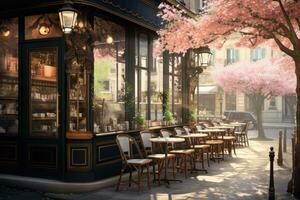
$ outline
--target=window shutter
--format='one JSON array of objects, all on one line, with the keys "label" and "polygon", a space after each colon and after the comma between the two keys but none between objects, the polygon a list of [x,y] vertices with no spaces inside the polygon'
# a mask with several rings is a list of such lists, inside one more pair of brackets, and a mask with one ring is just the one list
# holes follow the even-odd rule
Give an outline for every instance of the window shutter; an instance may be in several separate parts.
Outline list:
[{"label": "window shutter", "polygon": [[264,59],[266,55],[266,49],[264,48],[262,48],[262,59]]},{"label": "window shutter", "polygon": [[235,56],[234,61],[237,62],[239,61],[239,49],[235,49]]}]

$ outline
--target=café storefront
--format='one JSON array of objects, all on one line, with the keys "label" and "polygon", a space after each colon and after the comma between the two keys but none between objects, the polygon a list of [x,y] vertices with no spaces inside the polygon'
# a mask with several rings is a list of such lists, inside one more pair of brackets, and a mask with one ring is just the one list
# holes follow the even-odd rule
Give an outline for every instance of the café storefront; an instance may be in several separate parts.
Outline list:
[{"label": "caf\u00e9 storefront", "polygon": [[5,173],[70,181],[90,181],[107,178],[118,174],[120,170],[121,160],[114,136],[120,133],[126,133],[138,137],[139,128],[133,122],[134,117],[138,112],[146,118],[145,128],[154,131],[163,125],[163,105],[169,105],[175,119],[174,124],[182,124],[182,105],[185,100],[182,93],[185,84],[183,70],[184,57],[165,54],[163,58],[153,58],[153,44],[160,21],[156,14],[160,0],[127,0],[107,1],[103,0],[73,1],[70,6],[76,10],[77,18],[72,31],[63,26],[63,22],[59,15],[59,10],[67,4],[63,1],[32,1],[20,2],[14,1],[4,3],[0,10],[0,148],[0,172]]}]

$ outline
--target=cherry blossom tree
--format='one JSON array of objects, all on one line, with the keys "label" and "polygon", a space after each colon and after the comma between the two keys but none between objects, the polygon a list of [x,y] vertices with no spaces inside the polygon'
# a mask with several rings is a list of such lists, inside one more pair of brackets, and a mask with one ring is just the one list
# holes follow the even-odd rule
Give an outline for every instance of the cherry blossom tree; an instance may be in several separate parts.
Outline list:
[{"label": "cherry blossom tree", "polygon": [[[169,52],[184,53],[189,49],[207,45],[219,47],[223,45],[230,36],[234,33],[238,33],[243,36],[237,43],[237,45],[248,46],[254,47],[262,43],[267,42],[278,48],[292,58],[295,66],[295,71],[297,79],[297,84],[296,91],[298,100],[300,93],[300,0],[207,0],[207,9],[202,16],[196,19],[187,18],[184,12],[180,11],[175,7],[170,6],[164,3],[159,6],[162,11],[161,16],[165,23],[165,28],[158,31],[160,45],[157,47],[162,50],[168,50]],[[294,177],[299,177],[294,179],[294,190],[293,192],[296,197],[300,197],[300,101],[297,101],[297,133],[295,150],[296,154],[296,160],[294,173]]]},{"label": "cherry blossom tree", "polygon": [[223,66],[218,66],[214,68],[212,72],[212,76],[214,80],[218,85],[222,87],[225,92],[234,92],[247,94],[248,97],[255,110],[255,113],[257,117],[258,127],[258,138],[265,138],[264,130],[262,124],[262,112],[265,98],[266,100],[274,96],[291,94],[295,93],[296,82],[296,78],[294,73],[291,69],[286,70],[280,65],[282,60],[277,61],[273,61],[268,59],[264,59],[256,62],[241,62],[230,65],[225,67]]}]

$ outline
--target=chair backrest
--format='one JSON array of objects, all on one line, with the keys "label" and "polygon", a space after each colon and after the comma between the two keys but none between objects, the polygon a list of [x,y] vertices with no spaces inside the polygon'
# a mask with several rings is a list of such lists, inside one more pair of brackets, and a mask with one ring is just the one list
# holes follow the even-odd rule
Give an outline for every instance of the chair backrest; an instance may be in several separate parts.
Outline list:
[{"label": "chair backrest", "polygon": [[203,130],[203,127],[202,126],[198,124],[198,125],[195,126],[197,132]]},{"label": "chair backrest", "polygon": [[160,135],[163,137],[168,137],[172,136],[172,134],[169,130],[163,129],[160,130]]},{"label": "chair backrest", "polygon": [[186,134],[188,134],[192,133],[192,129],[188,126],[183,126],[183,128]]},{"label": "chair backrest", "polygon": [[153,133],[149,132],[140,132],[141,142],[146,156],[148,153],[152,153],[152,142],[151,144],[150,140],[154,135]]},{"label": "chair backrest", "polygon": [[175,127],[177,128],[174,128],[174,130],[177,136],[186,134],[186,132],[183,128],[179,127]]},{"label": "chair backrest", "polygon": [[135,139],[132,137],[126,134],[118,134],[116,138],[116,142],[118,146],[123,162],[126,162],[127,164],[127,160],[130,159],[134,158],[133,146],[134,147],[135,147],[140,158],[144,158],[143,157],[141,153],[140,149]]},{"label": "chair backrest", "polygon": [[248,130],[249,128],[250,122],[246,122],[246,124],[244,130],[245,134],[248,134]]}]

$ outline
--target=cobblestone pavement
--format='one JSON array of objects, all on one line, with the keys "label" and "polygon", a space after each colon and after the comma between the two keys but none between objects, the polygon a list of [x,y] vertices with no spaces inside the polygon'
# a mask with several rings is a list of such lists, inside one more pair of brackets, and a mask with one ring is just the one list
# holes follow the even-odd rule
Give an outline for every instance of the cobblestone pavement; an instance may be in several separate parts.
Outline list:
[{"label": "cobblestone pavement", "polygon": [[[209,199],[213,200],[224,199],[237,200],[241,199],[252,200],[264,200],[268,198],[269,168],[268,152],[270,146],[274,146],[276,152],[278,144],[278,140],[268,141],[264,141],[250,140],[250,147],[246,148],[241,148],[237,150],[237,155],[230,158],[228,156],[224,162],[213,162],[210,168],[208,168],[208,174],[192,174],[187,180],[180,174],[176,177],[183,180],[183,183],[174,183],[168,188],[163,185],[159,186],[153,185],[152,189],[148,191],[146,187],[139,193],[136,187],[128,188],[126,183],[123,184],[121,191],[115,193],[115,187],[105,188],[94,192],[81,194],[47,194],[25,190],[4,187],[0,186],[0,200],[5,199],[23,200],[28,199],[32,200],[37,199],[49,199],[100,200],[100,199],[107,200],[175,200]],[[289,148],[288,153],[284,153],[284,163],[285,167],[281,168],[275,162],[275,181],[276,199],[280,199],[284,200],[293,199],[286,191],[287,184],[290,178],[291,172],[290,168],[291,164],[291,154]]]}]

